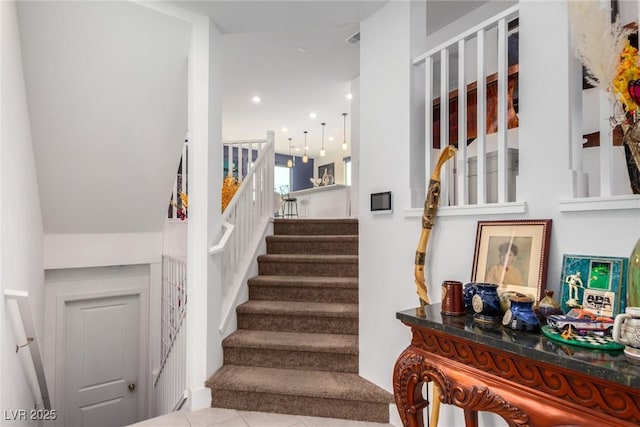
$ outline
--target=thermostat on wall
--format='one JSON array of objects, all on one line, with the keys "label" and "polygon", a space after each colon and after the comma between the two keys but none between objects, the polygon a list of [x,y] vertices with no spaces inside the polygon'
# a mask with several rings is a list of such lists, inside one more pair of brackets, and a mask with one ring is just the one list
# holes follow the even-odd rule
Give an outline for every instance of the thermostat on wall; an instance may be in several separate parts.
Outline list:
[{"label": "thermostat on wall", "polygon": [[374,193],[371,194],[371,205],[370,210],[374,213],[392,213],[391,196],[391,191],[386,192]]}]

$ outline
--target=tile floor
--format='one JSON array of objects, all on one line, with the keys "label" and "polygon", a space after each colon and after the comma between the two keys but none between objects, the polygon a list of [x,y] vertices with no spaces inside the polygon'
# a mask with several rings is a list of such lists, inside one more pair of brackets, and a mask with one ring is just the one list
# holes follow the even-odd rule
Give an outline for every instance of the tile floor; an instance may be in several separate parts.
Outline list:
[{"label": "tile floor", "polygon": [[386,424],[326,418],[243,411],[215,408],[207,408],[193,412],[181,411],[143,421],[132,425],[136,427],[393,427],[393,424]]}]

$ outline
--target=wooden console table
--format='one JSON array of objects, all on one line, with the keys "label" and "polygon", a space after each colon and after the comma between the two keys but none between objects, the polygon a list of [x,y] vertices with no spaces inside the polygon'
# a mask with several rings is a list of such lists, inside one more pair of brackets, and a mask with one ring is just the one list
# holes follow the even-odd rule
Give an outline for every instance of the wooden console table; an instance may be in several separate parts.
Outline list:
[{"label": "wooden console table", "polygon": [[501,326],[486,328],[474,322],[471,315],[459,317],[442,316],[440,303],[426,307],[425,316],[418,316],[415,309],[399,312],[396,317],[412,329],[412,342],[398,358],[394,369],[393,382],[395,400],[404,426],[419,427],[424,426],[422,410],[428,405],[422,395],[422,383],[433,381],[440,389],[440,402],[464,408],[466,427],[478,426],[477,411],[493,412],[503,417],[510,426],[546,426],[619,427],[640,425],[640,367],[627,362],[622,352],[605,352],[561,345],[539,334],[515,331]]}]

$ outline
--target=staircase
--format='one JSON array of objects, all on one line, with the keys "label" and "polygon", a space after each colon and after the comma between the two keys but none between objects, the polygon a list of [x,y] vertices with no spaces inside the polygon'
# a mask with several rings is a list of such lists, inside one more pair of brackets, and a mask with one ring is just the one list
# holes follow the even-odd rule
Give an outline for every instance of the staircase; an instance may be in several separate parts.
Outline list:
[{"label": "staircase", "polygon": [[237,307],[238,330],[223,341],[224,365],[205,383],[212,391],[212,407],[358,420],[385,423],[389,422],[389,405],[393,399],[391,394],[358,376],[358,222],[352,219],[310,220],[274,219],[274,236],[267,236],[267,254],[258,257],[259,275],[249,280],[249,301]]}]

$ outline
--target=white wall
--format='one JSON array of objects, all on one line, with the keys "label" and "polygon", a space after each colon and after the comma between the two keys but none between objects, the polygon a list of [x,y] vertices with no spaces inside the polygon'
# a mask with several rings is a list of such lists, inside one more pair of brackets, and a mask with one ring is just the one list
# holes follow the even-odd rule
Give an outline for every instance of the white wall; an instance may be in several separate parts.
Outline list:
[{"label": "white wall", "polygon": [[28,97],[39,182],[45,233],[110,233],[161,232],[169,199],[187,130],[187,61],[191,27],[184,22],[128,1],[96,2],[54,2],[18,2],[18,11]]},{"label": "white wall", "polygon": [[[413,275],[414,255],[421,229],[420,218],[403,215],[403,210],[411,206],[410,179],[407,166],[410,162],[410,53],[411,22],[408,2],[391,2],[361,24],[361,132],[363,143],[360,148],[360,332],[360,374],[390,391],[393,366],[397,357],[410,341],[409,329],[395,319],[395,312],[418,306]],[[636,209],[570,212],[559,211],[559,201],[569,197],[569,93],[567,89],[570,51],[565,7],[560,1],[522,1],[520,16],[520,174],[518,178],[518,200],[527,202],[525,214],[461,216],[438,216],[427,250],[426,276],[432,301],[440,301],[440,284],[445,280],[470,281],[477,221],[482,220],[552,218],[552,226],[547,287],[557,292],[560,280],[562,256],[569,253],[593,255],[628,256],[640,234],[640,212]],[[373,216],[368,211],[369,193],[386,190],[393,190],[394,210],[393,215]],[[442,425],[460,425],[462,410],[444,406],[440,421]],[[486,415],[487,425],[505,425],[497,417]]]},{"label": "white wall", "polygon": [[[1,128],[0,161],[1,239],[0,276],[3,289],[15,289],[29,292],[38,339],[43,338],[43,319],[44,277],[42,265],[42,221],[34,157],[22,66],[22,60],[18,33],[16,7],[14,1],[2,1],[0,5],[0,38],[1,42],[0,95]],[[15,348],[16,341],[11,330],[3,299],[0,310],[1,360],[1,381],[0,410],[33,409],[34,402]],[[29,425],[24,421],[17,421],[16,425]]]},{"label": "white wall", "polygon": [[351,81],[351,92],[353,96],[351,111],[351,132],[350,136],[351,168],[351,216],[358,217],[359,213],[360,176],[360,98],[360,79],[359,77]]}]

